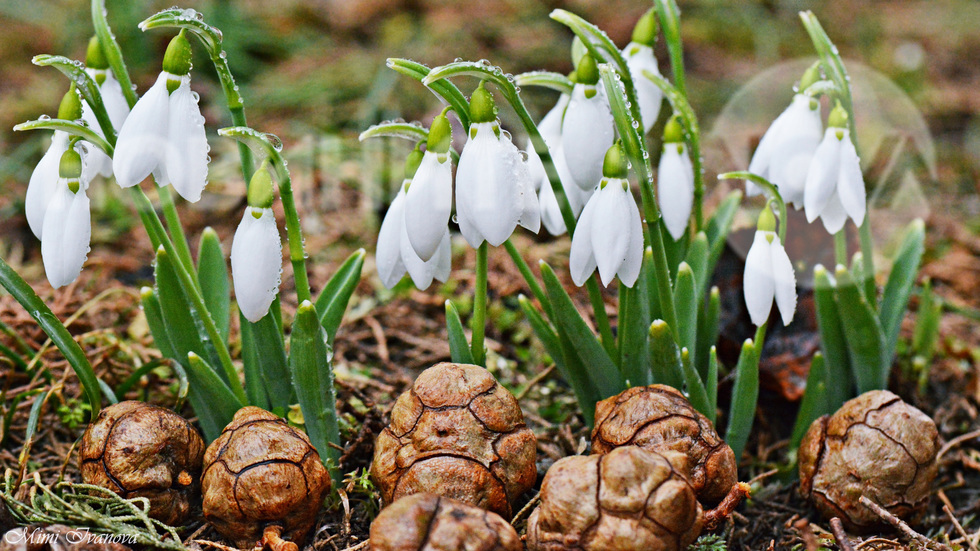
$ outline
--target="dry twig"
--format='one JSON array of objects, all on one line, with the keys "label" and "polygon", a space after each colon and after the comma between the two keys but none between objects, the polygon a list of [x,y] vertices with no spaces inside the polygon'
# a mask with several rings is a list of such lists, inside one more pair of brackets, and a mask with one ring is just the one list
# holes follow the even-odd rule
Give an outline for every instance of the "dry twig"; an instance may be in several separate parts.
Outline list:
[{"label": "dry twig", "polygon": [[906,523],[888,511],[872,501],[865,496],[860,496],[860,503],[874,512],[883,520],[898,530],[908,538],[915,541],[928,548],[937,551],[952,551],[948,546],[932,540],[915,531]]},{"label": "dry twig", "polygon": [[843,528],[841,520],[837,517],[833,517],[830,521],[831,529],[834,536],[835,540],[841,549],[841,551],[855,551]]},{"label": "dry twig", "polygon": [[937,455],[937,463],[940,462],[944,455],[952,448],[966,441],[980,437],[980,429],[961,435],[948,441],[939,451]]}]

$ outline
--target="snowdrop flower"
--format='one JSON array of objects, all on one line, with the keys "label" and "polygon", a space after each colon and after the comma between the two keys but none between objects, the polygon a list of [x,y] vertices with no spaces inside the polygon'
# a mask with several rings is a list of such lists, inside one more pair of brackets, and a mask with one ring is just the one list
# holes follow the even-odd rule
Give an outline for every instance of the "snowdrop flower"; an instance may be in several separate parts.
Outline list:
[{"label": "snowdrop flower", "polygon": [[663,93],[652,81],[643,75],[644,71],[657,75],[661,74],[653,50],[658,30],[654,11],[651,7],[640,19],[634,28],[631,41],[622,51],[632,78],[644,128],[644,133],[649,132],[656,122],[658,118],[663,98]]},{"label": "snowdrop flower", "polygon": [[233,282],[237,304],[244,317],[255,324],[265,316],[279,291],[282,268],[282,244],[272,207],[274,196],[272,180],[267,164],[263,164],[251,179],[248,189],[248,205],[234,236],[231,253],[231,263]]},{"label": "snowdrop flower", "polygon": [[851,218],[858,227],[862,224],[866,213],[866,192],[858,156],[847,126],[847,114],[839,104],[831,111],[826,132],[815,153],[807,175],[804,202],[807,219],[810,223],[820,216],[827,231],[832,234],[839,232],[843,227],[847,217]]},{"label": "snowdrop flower", "polygon": [[[562,185],[563,190],[575,217],[579,215],[594,190],[594,186],[584,190],[575,185],[567,165],[561,139],[562,118],[570,99],[570,95],[562,94],[555,105],[545,116],[538,125],[538,130],[546,144]],[[541,223],[550,234],[557,236],[567,232],[558,201],[540,158],[529,141],[527,145],[528,162],[534,187],[537,192]]]},{"label": "snowdrop flower", "polygon": [[449,151],[452,139],[450,123],[444,112],[435,118],[430,128],[426,150],[411,181],[412,183],[405,195],[404,223],[409,242],[416,255],[423,261],[429,261],[439,248],[447,232],[452,208],[452,166]]},{"label": "snowdrop flower", "polygon": [[198,200],[206,184],[208,156],[208,147],[197,95],[190,90],[190,45],[185,36],[184,30],[170,42],[163,64],[163,69],[156,82],[137,103],[123,124],[118,136],[113,162],[113,169],[117,182],[124,188],[138,184],[152,173],[159,186],[171,184],[184,199],[193,202]]},{"label": "snowdrop flower", "polygon": [[536,233],[540,227],[540,212],[527,162],[507,134],[500,129],[492,96],[481,83],[471,97],[471,123],[468,140],[461,153],[456,178],[456,213],[461,232],[470,245],[477,249],[485,240],[492,246],[498,246],[510,237],[518,224]]},{"label": "snowdrop flower", "polygon": [[675,241],[681,238],[687,228],[692,209],[694,194],[694,175],[692,163],[685,145],[682,140],[682,128],[675,115],[666,125],[663,140],[663,147],[658,170],[658,202],[665,225]]},{"label": "snowdrop flower", "polygon": [[614,140],[614,121],[602,87],[597,85],[599,78],[598,69],[594,60],[590,55],[586,54],[581,59],[575,73],[576,82],[562,123],[561,141],[568,167],[575,183],[584,190],[593,188],[602,177],[603,157]]},{"label": "snowdrop flower", "polygon": [[607,286],[615,276],[625,285],[632,288],[638,278],[643,258],[643,230],[639,212],[626,179],[627,167],[625,155],[618,143],[608,149],[603,166],[603,178],[582,213],[572,239],[569,264],[572,280],[577,285],[581,287],[597,268],[603,285]]},{"label": "snowdrop flower", "polygon": [[[818,101],[803,94],[796,94],[789,107],[778,116],[763,136],[750,162],[749,171],[765,178],[777,186],[784,200],[798,208],[802,207],[804,200],[804,188],[810,163],[822,135],[822,126]],[[754,184],[747,182],[746,187],[747,195],[752,196],[760,194],[761,190]]]},{"label": "snowdrop flower", "polygon": [[[117,135],[130,111],[120,84],[116,79],[105,57],[101,44],[96,36],[92,36],[89,43],[86,58],[86,70],[99,87],[104,107],[114,130]],[[100,149],[92,147],[85,164],[84,173],[89,181],[97,174],[107,177],[112,176],[112,159]],[[81,117],[88,126],[101,137],[105,137],[101,127],[93,111],[86,101],[82,99],[82,110]]]},{"label": "snowdrop flower", "polygon": [[[31,230],[39,240],[42,236],[44,219],[50,202],[59,188],[59,166],[63,155],[68,149],[70,140],[69,135],[62,131],[54,131],[51,144],[33,172],[26,192],[25,205],[26,216]],[[81,118],[81,104],[73,84],[63,98],[59,107],[58,118],[65,120],[76,120]],[[83,188],[87,188],[89,180],[85,166],[85,159],[82,158],[83,168],[79,180]],[[86,150],[80,145],[76,145],[75,150],[81,153]],[[98,149],[93,146],[89,150]]]},{"label": "snowdrop flower", "polygon": [[417,147],[406,161],[405,178],[382,223],[378,238],[376,254],[376,264],[382,283],[389,289],[394,287],[407,272],[418,289],[423,290],[429,287],[434,279],[444,282],[448,279],[451,269],[451,251],[448,225],[443,225],[443,232],[433,256],[427,261],[422,260],[412,246],[407,235],[405,219],[406,199],[406,188],[410,188],[424,156]]},{"label": "snowdrop flower", "polygon": [[746,257],[743,282],[746,305],[753,325],[760,326],[768,321],[774,298],[785,326],[793,320],[797,301],[795,273],[791,262],[775,230],[775,218],[768,203],[760,215],[757,230],[752,244]]},{"label": "snowdrop flower", "polygon": [[65,151],[61,157],[59,171],[60,177],[57,182],[43,219],[41,246],[42,259],[46,275],[52,287],[57,288],[67,285],[75,280],[80,273],[90,249],[91,226],[90,203],[80,179],[82,172],[82,161],[78,152],[72,149]]}]

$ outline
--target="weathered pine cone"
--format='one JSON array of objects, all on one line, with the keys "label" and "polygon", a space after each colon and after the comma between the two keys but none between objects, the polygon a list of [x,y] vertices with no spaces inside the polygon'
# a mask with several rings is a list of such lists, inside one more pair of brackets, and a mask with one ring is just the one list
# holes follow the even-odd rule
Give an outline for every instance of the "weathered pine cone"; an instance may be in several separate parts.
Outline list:
[{"label": "weathered pine cone", "polygon": [[699,536],[703,523],[702,509],[694,490],[683,474],[688,468],[686,456],[675,452],[650,452],[635,446],[622,446],[602,455],[566,457],[555,463],[545,475],[540,494],[541,503],[528,520],[527,541],[529,551],[556,551],[577,550],[628,551],[642,549],[646,551],[684,551]]},{"label": "weathered pine cone", "polygon": [[801,494],[810,499],[826,518],[837,516],[853,531],[862,532],[880,525],[881,518],[858,501],[864,496],[901,518],[909,519],[924,511],[937,473],[938,430],[932,419],[891,392],[880,390],[867,392],[847,402],[832,416],[824,416],[814,421],[802,441],[798,452]]},{"label": "weathered pine cone", "polygon": [[592,452],[598,454],[607,453],[618,446],[635,445],[647,450],[661,452],[672,450],[689,456],[691,468],[688,478],[700,501],[707,506],[712,506],[721,501],[737,482],[737,464],[732,449],[719,437],[710,421],[695,409],[679,391],[669,386],[656,384],[644,387],[634,387],[596,404],[595,429],[592,433]]},{"label": "weathered pine cone", "polygon": [[390,423],[376,439],[371,475],[381,492],[384,502],[389,504],[403,496],[423,492],[429,492],[483,508],[509,518],[514,500],[532,486],[536,479],[536,439],[525,425],[517,400],[482,367],[464,364],[440,363],[422,372],[411,389],[400,395],[393,408]]},{"label": "weathered pine cone", "polygon": [[276,549],[282,538],[300,546],[313,527],[325,497],[331,486],[331,481],[318,453],[305,434],[289,426],[282,418],[259,408],[249,406],[239,410],[217,439],[206,449],[202,484],[204,517],[215,529],[239,548],[250,548],[261,540]]},{"label": "weathered pine cone", "polygon": [[370,542],[372,551],[453,551],[466,550],[495,551],[522,551],[523,547],[520,538],[512,526],[496,514],[455,500],[428,493],[419,493],[401,498],[383,510],[370,525]]},{"label": "weathered pine cone", "polygon": [[83,482],[112,490],[124,498],[144,497],[149,500],[151,517],[171,525],[181,524],[188,515],[192,501],[198,492],[204,446],[202,438],[189,422],[170,410],[136,401],[125,401],[102,409],[94,422],[90,424],[83,436],[80,452],[80,469]]}]

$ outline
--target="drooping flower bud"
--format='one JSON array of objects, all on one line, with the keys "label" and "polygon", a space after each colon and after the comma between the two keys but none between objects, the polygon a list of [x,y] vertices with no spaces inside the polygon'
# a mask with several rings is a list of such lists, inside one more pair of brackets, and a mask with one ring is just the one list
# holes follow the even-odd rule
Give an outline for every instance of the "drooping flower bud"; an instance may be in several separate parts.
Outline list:
[{"label": "drooping flower bud", "polygon": [[655,45],[659,27],[656,17],[655,10],[651,7],[642,15],[635,26],[632,34],[631,41],[635,43],[651,47]]},{"label": "drooping flower bud", "polygon": [[260,167],[253,175],[250,181],[247,192],[247,199],[248,205],[257,209],[266,209],[271,208],[275,197],[275,192],[269,165],[268,161],[264,161]]},{"label": "drooping flower bud", "polygon": [[496,122],[497,118],[497,109],[491,93],[485,89],[484,83],[482,80],[477,88],[473,93],[470,100],[470,116],[472,124]]},{"label": "drooping flower bud", "polygon": [[[430,128],[427,143],[427,151],[442,154],[448,153],[452,140],[452,128],[446,114],[448,107],[445,110],[434,118]],[[490,102],[493,101],[491,96]]]},{"label": "drooping flower bud", "polygon": [[614,178],[625,179],[628,174],[628,164],[624,150],[621,141],[617,141],[606,152],[603,163],[603,176],[607,178]]},{"label": "drooping flower bud", "polygon": [[103,84],[106,78],[106,70],[110,67],[100,42],[97,36],[92,36],[88,44],[87,49],[85,63],[87,68],[95,70],[94,78],[99,86]]},{"label": "drooping flower bud", "polygon": [[[177,77],[181,77],[189,74],[192,66],[192,52],[190,44],[186,36],[186,30],[182,30],[170,42],[165,54],[162,66],[163,71]],[[180,86],[181,82],[180,78],[170,78],[167,83],[168,93],[172,93]]]},{"label": "drooping flower bud", "polygon": [[82,108],[80,99],[76,89],[76,85],[72,83],[69,89],[63,97],[59,106],[58,115],[58,119],[74,121],[82,118]]}]

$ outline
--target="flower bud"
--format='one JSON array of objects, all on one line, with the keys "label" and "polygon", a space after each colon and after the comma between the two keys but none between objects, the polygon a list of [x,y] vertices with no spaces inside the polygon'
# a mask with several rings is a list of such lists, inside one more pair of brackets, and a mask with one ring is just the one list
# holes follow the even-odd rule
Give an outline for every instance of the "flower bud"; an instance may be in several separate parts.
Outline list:
[{"label": "flower bud", "polygon": [[773,212],[768,203],[766,205],[760,213],[757,224],[757,230],[765,232],[775,232],[776,228],[776,220]]},{"label": "flower bud", "polygon": [[472,95],[470,101],[470,113],[471,123],[487,123],[496,121],[497,117],[497,109],[492,96],[484,87],[484,81],[481,81],[479,85]]},{"label": "flower bud", "polygon": [[97,36],[92,36],[88,44],[86,54],[85,65],[89,68],[103,71],[109,68],[109,64],[101,44]]},{"label": "flower bud", "polygon": [[68,91],[63,97],[59,106],[58,117],[60,119],[73,121],[82,118],[82,110],[81,101],[77,93],[75,84],[73,83]]},{"label": "flower bud", "polygon": [[[186,36],[186,31],[182,29],[179,34],[172,39],[166,51],[162,65],[163,71],[172,75],[179,77],[189,74],[192,65],[192,61],[191,57],[192,53],[190,44]],[[180,78],[175,79],[169,79],[167,83],[168,92],[173,93],[180,85]]]},{"label": "flower bud", "polygon": [[659,30],[654,8],[649,8],[641,17],[634,28],[631,39],[632,42],[649,46],[655,46],[657,35]]},{"label": "flower bud", "polygon": [[665,126],[663,136],[663,143],[679,143],[683,142],[683,127],[680,122],[680,118],[677,114],[669,119],[669,120]]},{"label": "flower bud", "polygon": [[828,117],[828,127],[841,128],[848,128],[848,113],[838,101],[835,106],[831,111]]},{"label": "flower bud", "polygon": [[451,145],[452,137],[452,130],[451,125],[446,115],[446,109],[441,113],[435,117],[430,127],[427,144],[427,150],[435,153],[444,154],[448,152]]},{"label": "flower bud", "polygon": [[[410,154],[406,157],[404,172],[404,180],[411,180],[415,175],[422,161],[424,154],[421,150],[420,147],[421,142],[419,142]],[[431,130],[430,132],[430,143],[431,141]],[[435,126],[435,121],[432,125]]]},{"label": "flower bud", "polygon": [[271,208],[275,198],[273,182],[268,161],[265,161],[254,174],[250,181],[247,192],[247,201],[249,206],[259,209],[264,209]]},{"label": "flower bud", "polygon": [[799,89],[804,90],[821,79],[820,69],[820,62],[818,61],[812,64],[804,73],[800,81]]},{"label": "flower bud", "polygon": [[80,177],[82,173],[82,162],[80,154],[73,148],[69,148],[61,156],[59,168],[59,177],[77,181]]},{"label": "flower bud", "polygon": [[623,179],[627,177],[628,173],[628,165],[621,141],[617,141],[606,152],[603,163],[603,176],[607,178],[618,178]]},{"label": "flower bud", "polygon": [[599,74],[598,67],[595,60],[590,54],[586,53],[580,60],[576,69],[576,82],[579,83],[589,85],[594,85],[598,83],[599,79]]}]

